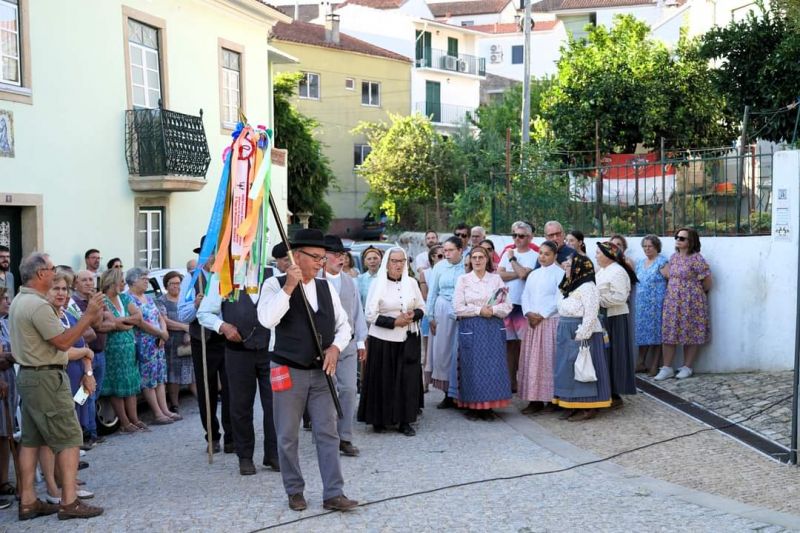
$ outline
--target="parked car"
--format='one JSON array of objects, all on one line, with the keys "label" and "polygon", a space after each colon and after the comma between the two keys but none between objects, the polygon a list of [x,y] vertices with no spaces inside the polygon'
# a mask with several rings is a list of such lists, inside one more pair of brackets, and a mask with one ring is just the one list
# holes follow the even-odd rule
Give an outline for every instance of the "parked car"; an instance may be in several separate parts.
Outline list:
[{"label": "parked car", "polygon": [[[103,435],[107,435],[116,431],[119,426],[119,420],[111,404],[110,398],[106,396],[100,396],[96,402],[96,418],[98,433]],[[163,284],[163,279],[164,275],[173,270],[179,272],[184,278],[187,274],[186,268],[176,268],[172,269],[162,269],[152,270],[149,274],[150,289],[145,293],[155,298],[165,293],[166,290]],[[136,401],[143,402],[143,397],[140,395]]]}]

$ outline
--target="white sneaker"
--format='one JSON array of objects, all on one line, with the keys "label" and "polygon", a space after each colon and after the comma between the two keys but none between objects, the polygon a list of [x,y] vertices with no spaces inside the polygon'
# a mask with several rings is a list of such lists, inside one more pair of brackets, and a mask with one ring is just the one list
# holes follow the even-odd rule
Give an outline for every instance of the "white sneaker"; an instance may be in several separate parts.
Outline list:
[{"label": "white sneaker", "polygon": [[662,381],[675,376],[675,373],[672,367],[663,366],[665,367],[661,367],[658,373],[653,379],[657,381]]},{"label": "white sneaker", "polygon": [[684,379],[689,377],[693,375],[693,371],[691,368],[686,366],[682,366],[678,371],[677,375],[675,377],[678,379]]}]

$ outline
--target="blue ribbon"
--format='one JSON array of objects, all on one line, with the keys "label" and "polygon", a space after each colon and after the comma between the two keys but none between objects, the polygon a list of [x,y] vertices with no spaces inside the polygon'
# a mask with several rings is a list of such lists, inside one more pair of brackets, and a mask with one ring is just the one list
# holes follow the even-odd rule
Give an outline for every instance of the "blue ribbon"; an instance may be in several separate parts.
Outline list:
[{"label": "blue ribbon", "polygon": [[215,249],[217,244],[222,224],[229,181],[232,150],[227,153],[225,160],[218,190],[205,238],[197,262],[197,267],[194,272],[187,292],[184,297],[186,302],[194,299],[194,288],[198,278],[204,266]]}]

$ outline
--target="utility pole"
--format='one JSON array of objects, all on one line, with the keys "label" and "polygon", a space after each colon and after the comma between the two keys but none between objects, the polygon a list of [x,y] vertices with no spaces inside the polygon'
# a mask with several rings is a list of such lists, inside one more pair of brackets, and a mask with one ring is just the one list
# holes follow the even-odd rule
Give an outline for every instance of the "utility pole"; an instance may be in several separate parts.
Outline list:
[{"label": "utility pole", "polygon": [[525,7],[523,24],[524,38],[524,70],[523,79],[522,126],[521,137],[523,146],[528,144],[530,140],[530,103],[531,81],[530,65],[531,51],[532,8],[531,5],[531,0],[524,0]]}]

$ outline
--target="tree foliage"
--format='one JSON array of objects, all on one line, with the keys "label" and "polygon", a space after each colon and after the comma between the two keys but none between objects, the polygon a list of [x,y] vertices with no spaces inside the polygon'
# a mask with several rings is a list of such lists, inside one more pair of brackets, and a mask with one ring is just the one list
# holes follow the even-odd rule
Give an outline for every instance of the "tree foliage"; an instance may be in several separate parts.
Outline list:
[{"label": "tree foliage", "polygon": [[723,99],[714,92],[707,66],[698,53],[698,42],[683,38],[673,53],[662,43],[650,37],[650,26],[629,15],[615,17],[613,27],[597,26],[591,29],[586,38],[575,39],[571,37],[561,51],[556,81],[543,97],[542,114],[550,129],[566,150],[592,152],[595,148],[595,123],[599,122],[599,145],[601,152],[631,153],[639,143],[654,147],[661,136],[674,144],[687,146],[728,143],[733,137],[731,126],[722,120]]},{"label": "tree foliage", "polygon": [[[703,36],[701,57],[712,60],[716,63],[713,80],[715,87],[727,99],[726,112],[729,121],[740,122],[745,106],[749,105],[757,113],[781,108],[797,100],[800,83],[800,9],[797,1],[774,0],[767,9],[759,1],[760,13],[750,12],[742,21],[731,21],[726,27],[715,27]],[[794,112],[752,114],[749,130],[755,136],[774,141],[791,140],[796,116]]]},{"label": "tree foliage", "polygon": [[330,167],[329,159],[323,154],[322,145],[314,136],[314,131],[318,124],[315,120],[302,114],[291,104],[290,100],[298,86],[303,73],[281,73],[276,76],[274,83],[275,147],[288,149],[288,209],[294,213],[311,212],[310,227],[326,230],[333,216],[332,208],[324,199],[328,187],[335,184],[335,177]]},{"label": "tree foliage", "polygon": [[375,209],[383,208],[394,215],[395,222],[409,223],[404,219],[414,216],[418,204],[431,202],[438,192],[440,198],[445,199],[452,197],[463,167],[461,155],[451,139],[443,137],[436,132],[428,118],[418,114],[407,116],[390,114],[390,123],[361,123],[354,131],[365,135],[372,150],[358,171],[370,186],[369,201]]}]

